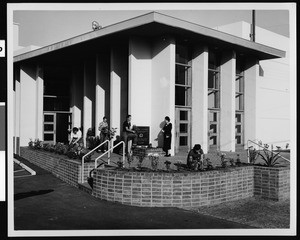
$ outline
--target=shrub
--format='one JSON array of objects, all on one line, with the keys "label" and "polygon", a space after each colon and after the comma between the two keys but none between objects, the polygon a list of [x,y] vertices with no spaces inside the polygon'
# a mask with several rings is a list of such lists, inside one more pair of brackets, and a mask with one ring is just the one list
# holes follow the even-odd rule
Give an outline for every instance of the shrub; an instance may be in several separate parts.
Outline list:
[{"label": "shrub", "polygon": [[211,163],[210,158],[206,158],[205,161],[206,161],[207,169],[207,170],[211,170],[214,169],[212,162]]},{"label": "shrub", "polygon": [[126,155],[126,159],[129,166],[130,169],[131,164],[133,161],[133,154],[131,153],[127,153]]},{"label": "shrub", "polygon": [[166,160],[164,163],[167,171],[170,171],[170,167],[171,163],[170,161]]},{"label": "shrub", "polygon": [[154,153],[150,153],[149,155],[148,153],[148,156],[151,162],[151,166],[154,171],[156,171],[158,166],[159,159],[159,155],[156,153],[152,154]]},{"label": "shrub", "polygon": [[279,163],[277,161],[280,157],[280,152],[276,153],[276,155],[273,151],[273,145],[271,145],[271,150],[268,150],[269,146],[268,144],[265,144],[263,149],[263,153],[259,152],[258,154],[261,156],[263,161],[264,161],[264,165],[269,166],[267,167],[272,167]]}]

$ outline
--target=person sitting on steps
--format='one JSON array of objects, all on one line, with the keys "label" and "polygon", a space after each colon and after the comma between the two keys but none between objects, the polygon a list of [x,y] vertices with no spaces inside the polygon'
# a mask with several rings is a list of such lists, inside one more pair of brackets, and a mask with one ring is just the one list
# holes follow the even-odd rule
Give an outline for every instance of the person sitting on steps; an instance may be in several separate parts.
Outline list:
[{"label": "person sitting on steps", "polygon": [[138,137],[136,132],[133,128],[132,130],[131,121],[131,115],[127,115],[126,120],[123,124],[123,137],[125,144],[125,153],[128,153],[128,140],[132,140],[133,141],[132,146],[133,149],[137,144],[137,139]]}]

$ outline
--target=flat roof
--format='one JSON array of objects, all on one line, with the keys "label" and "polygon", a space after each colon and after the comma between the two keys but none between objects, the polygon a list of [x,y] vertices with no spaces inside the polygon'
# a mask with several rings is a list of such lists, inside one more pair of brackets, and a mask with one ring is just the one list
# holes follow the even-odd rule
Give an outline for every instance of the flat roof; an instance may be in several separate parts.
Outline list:
[{"label": "flat roof", "polygon": [[170,28],[175,28],[179,31],[182,30],[187,31],[200,36],[200,35],[206,38],[212,38],[221,43],[224,43],[256,53],[262,59],[278,58],[285,57],[285,51],[274,48],[248,40],[210,28],[163,14],[155,12],[152,12],[133,18],[114,24],[102,28],[98,30],[93,31],[59,42],[25,53],[18,55],[14,57],[14,62],[18,62],[45,54],[72,46],[106,36],[111,35],[128,30],[131,30],[141,26],[153,23],[161,24]]}]

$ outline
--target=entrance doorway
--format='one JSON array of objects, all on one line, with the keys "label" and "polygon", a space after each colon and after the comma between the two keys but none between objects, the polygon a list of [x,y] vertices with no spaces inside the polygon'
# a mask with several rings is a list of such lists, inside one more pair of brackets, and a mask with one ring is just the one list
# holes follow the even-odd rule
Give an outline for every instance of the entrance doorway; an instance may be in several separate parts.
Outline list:
[{"label": "entrance doorway", "polygon": [[66,143],[69,141],[69,131],[67,130],[71,129],[72,123],[71,121],[72,117],[71,113],[67,112],[44,112],[44,116],[43,133],[44,141],[45,143],[49,143],[56,144],[57,142]]},{"label": "entrance doorway", "polygon": [[191,109],[189,108],[182,108],[176,107],[175,110],[175,153],[182,152],[187,152],[191,147],[191,123],[190,125],[191,119]]}]

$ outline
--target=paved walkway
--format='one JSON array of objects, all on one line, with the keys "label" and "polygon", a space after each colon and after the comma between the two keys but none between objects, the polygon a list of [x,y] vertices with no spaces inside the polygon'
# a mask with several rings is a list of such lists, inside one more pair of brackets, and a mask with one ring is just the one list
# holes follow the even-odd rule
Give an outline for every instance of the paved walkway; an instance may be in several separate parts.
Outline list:
[{"label": "paved walkway", "polygon": [[177,208],[147,208],[128,206],[116,203],[99,200],[84,192],[63,182],[48,172],[36,166],[25,160],[21,161],[37,172],[37,175],[24,178],[15,178],[14,188],[14,195],[15,199],[14,204],[15,230],[85,230],[140,229],[224,229],[233,228],[237,229],[246,228],[254,228],[249,226],[208,216]]}]

